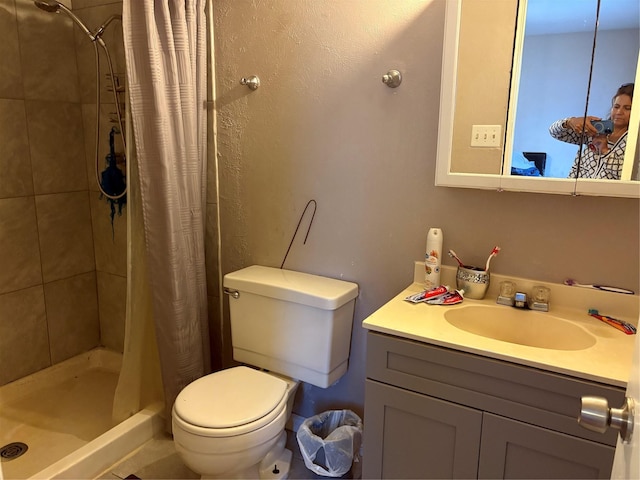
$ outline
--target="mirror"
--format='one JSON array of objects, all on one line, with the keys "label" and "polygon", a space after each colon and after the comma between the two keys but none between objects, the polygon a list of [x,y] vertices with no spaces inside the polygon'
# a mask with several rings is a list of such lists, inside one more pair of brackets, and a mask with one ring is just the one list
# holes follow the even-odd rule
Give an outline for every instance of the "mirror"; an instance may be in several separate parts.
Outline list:
[{"label": "mirror", "polygon": [[[639,9],[637,0],[512,0],[481,2],[470,0],[448,0],[446,15],[436,185],[521,191],[632,197],[640,198],[640,182],[631,180],[637,167],[640,101],[632,108],[621,180],[567,179],[579,146],[554,139],[549,133],[550,124],[559,119],[589,115],[608,118],[613,95],[620,84],[638,81]],[[565,13],[554,10],[559,7],[569,7]]]}]

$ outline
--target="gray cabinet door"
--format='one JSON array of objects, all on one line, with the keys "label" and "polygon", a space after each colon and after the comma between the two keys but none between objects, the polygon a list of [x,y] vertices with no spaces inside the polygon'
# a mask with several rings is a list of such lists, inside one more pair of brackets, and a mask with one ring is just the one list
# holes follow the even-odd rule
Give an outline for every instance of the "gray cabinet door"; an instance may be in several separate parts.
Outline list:
[{"label": "gray cabinet door", "polygon": [[481,448],[479,470],[479,478],[536,479],[540,478],[555,479],[571,479],[610,478],[614,452],[614,448],[587,440],[490,414],[484,413],[483,419]]},{"label": "gray cabinet door", "polygon": [[365,416],[366,420],[363,463],[363,479],[381,479],[477,478],[477,471],[482,418],[482,413],[477,410],[366,379],[366,389]]}]

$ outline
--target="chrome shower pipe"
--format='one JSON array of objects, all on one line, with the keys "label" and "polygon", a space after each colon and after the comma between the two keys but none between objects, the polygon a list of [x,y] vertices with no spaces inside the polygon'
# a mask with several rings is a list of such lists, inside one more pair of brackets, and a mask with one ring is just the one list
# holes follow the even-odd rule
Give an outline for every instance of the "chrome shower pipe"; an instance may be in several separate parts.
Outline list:
[{"label": "chrome shower pipe", "polygon": [[101,40],[101,37],[105,30],[112,21],[117,20],[122,21],[122,16],[120,15],[111,15],[101,26],[97,28],[95,32],[91,35],[95,40],[93,41]]},{"label": "chrome shower pipe", "polygon": [[99,159],[99,139],[100,117],[100,73],[99,58],[97,44],[98,43],[102,46],[106,56],[110,74],[118,124],[123,147],[126,153],[126,141],[123,120],[115,77],[109,52],[105,44],[100,38],[98,42],[94,42],[94,46],[96,62],[96,78],[97,82],[96,89],[96,128],[95,151],[95,176],[98,187],[102,195],[111,200],[116,200],[125,196],[128,191],[128,185],[125,184],[125,190],[117,195],[109,195],[103,188],[101,182],[98,165]]}]

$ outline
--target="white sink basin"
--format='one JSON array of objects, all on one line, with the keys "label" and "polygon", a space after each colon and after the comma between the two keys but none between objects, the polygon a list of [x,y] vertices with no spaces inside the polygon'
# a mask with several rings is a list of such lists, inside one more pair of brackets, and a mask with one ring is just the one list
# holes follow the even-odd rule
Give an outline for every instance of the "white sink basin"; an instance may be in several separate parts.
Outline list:
[{"label": "white sink basin", "polygon": [[473,334],[505,342],[539,348],[559,350],[584,350],[596,344],[596,338],[581,327],[568,321],[543,312],[523,310],[502,306],[473,305],[447,310],[444,314],[446,321],[455,327]]}]

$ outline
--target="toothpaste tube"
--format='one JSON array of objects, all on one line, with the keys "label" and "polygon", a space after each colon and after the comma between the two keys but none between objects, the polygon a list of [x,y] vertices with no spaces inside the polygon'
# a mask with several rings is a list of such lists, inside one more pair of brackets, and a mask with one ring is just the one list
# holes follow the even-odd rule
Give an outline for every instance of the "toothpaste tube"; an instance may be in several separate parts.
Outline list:
[{"label": "toothpaste tube", "polygon": [[455,290],[455,291],[447,293],[439,297],[426,300],[426,303],[433,305],[452,305],[460,303],[463,301],[463,296],[464,290]]},{"label": "toothpaste tube", "polygon": [[440,286],[415,294],[406,297],[405,300],[414,303],[419,303],[423,302],[440,297],[448,293],[448,286]]}]

